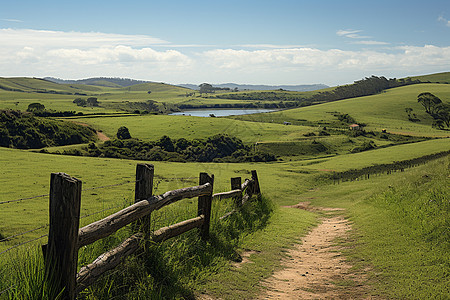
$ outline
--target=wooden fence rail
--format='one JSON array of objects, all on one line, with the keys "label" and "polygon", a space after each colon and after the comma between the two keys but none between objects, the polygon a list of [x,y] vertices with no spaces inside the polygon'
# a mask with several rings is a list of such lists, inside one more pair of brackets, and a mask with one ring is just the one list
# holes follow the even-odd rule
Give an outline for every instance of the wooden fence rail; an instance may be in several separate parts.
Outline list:
[{"label": "wooden fence rail", "polygon": [[[63,291],[63,299],[75,299],[77,294],[92,284],[104,273],[115,268],[122,262],[124,258],[136,252],[143,243],[150,242],[158,243],[179,235],[199,227],[201,239],[207,240],[209,236],[212,199],[224,199],[231,198],[235,199],[236,206],[241,206],[254,195],[260,195],[260,187],[256,171],[252,171],[252,179],[246,179],[241,185],[241,177],[231,178],[231,191],[213,194],[214,176],[206,173],[200,173],[198,186],[187,187],[166,192],[160,195],[153,195],[154,166],[149,164],[138,164],[136,170],[135,203],[115,213],[79,229],[81,194],[81,181],[64,173],[55,173],[51,174],[50,199],[50,216],[48,244],[43,247],[45,259],[46,277],[50,285]],[[150,228],[151,214],[154,211],[181,200],[198,196],[198,208],[197,217],[164,227],[152,232]],[[77,275],[78,251],[80,247],[85,246],[110,235],[129,224],[133,224],[136,233],[114,248],[102,254],[91,263],[81,268]],[[225,218],[239,210],[234,209],[221,218]]]}]

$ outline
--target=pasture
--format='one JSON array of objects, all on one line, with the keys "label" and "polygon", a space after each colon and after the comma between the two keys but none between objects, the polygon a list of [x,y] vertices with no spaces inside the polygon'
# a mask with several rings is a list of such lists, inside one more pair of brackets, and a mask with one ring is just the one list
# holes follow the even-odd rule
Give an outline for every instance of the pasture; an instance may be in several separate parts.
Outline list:
[{"label": "pasture", "polygon": [[[164,289],[178,296],[195,292],[233,299],[252,299],[261,291],[260,282],[278,268],[286,249],[290,247],[316,223],[321,214],[287,207],[307,200],[316,206],[345,208],[343,214],[355,224],[350,240],[338,242],[348,246],[344,254],[357,271],[366,272],[368,294],[403,299],[442,298],[448,288],[446,273],[448,269],[448,200],[448,156],[424,165],[388,175],[371,176],[369,180],[359,180],[333,185],[326,175],[334,171],[343,171],[416,158],[449,150],[449,131],[431,128],[431,119],[416,100],[420,92],[431,92],[448,104],[450,97],[449,85],[426,83],[391,89],[379,94],[272,113],[224,118],[205,118],[185,116],[150,115],[96,116],[65,119],[68,121],[86,123],[114,138],[119,127],[126,126],[133,137],[148,141],[167,135],[173,138],[195,139],[223,133],[240,138],[247,144],[280,156],[281,161],[266,163],[197,163],[155,162],[155,194],[197,184],[199,172],[215,174],[214,192],[229,190],[231,177],[250,178],[250,170],[257,170],[264,198],[274,207],[263,224],[254,218],[258,215],[249,208],[244,217],[228,227],[216,226],[216,239],[205,247],[189,234],[180,244],[169,243],[159,246],[155,255],[164,270],[169,270],[170,278],[145,275],[135,261],[129,261],[125,268],[136,272],[128,277],[114,274],[103,281],[103,286],[89,292],[92,297],[105,297],[117,282],[139,282],[134,289],[135,297],[163,295]],[[63,172],[82,180],[81,226],[110,214],[133,202],[136,161],[117,159],[55,155],[0,147],[0,202],[24,199],[16,202],[0,204],[0,235],[7,237],[48,224],[48,199],[50,172]],[[37,85],[30,78],[1,83],[11,89],[25,89],[21,92],[0,90],[0,108],[26,109],[29,103],[40,102],[50,109],[101,113],[118,111],[101,107],[78,107],[72,103],[74,95],[37,92],[40,88],[60,92],[81,91],[106,103],[150,99],[170,103],[192,102],[197,103],[234,103],[238,100],[185,97],[186,89],[157,83],[139,85],[128,88],[73,85],[58,89],[53,84]],[[404,144],[397,144],[392,140],[371,136],[351,136],[333,114],[337,112],[349,115],[377,133],[384,129],[392,133],[439,138],[411,142],[406,136]],[[169,224],[172,219],[196,212],[196,201],[191,199],[185,203],[177,203],[172,210],[163,211],[154,218],[155,224]],[[16,244],[39,237],[48,232],[46,227],[0,243],[0,252]],[[80,261],[91,261],[96,252],[119,241],[120,235],[83,252]],[[247,250],[252,252],[249,263],[238,269],[231,267],[231,261]],[[375,142],[377,148],[359,153],[350,153],[353,148],[369,141]],[[411,107],[421,122],[408,121],[405,107]],[[223,232],[233,231],[245,227],[243,232],[227,240]],[[13,259],[26,254],[12,250],[6,255]],[[55,152],[80,146],[52,147]],[[226,204],[215,201],[221,213]],[[37,241],[34,245],[45,243],[45,238]],[[283,125],[284,120],[293,123],[289,126]],[[0,279],[9,276],[0,272]],[[318,144],[327,147],[325,152]]]},{"label": "pasture", "polygon": [[[305,125],[318,124],[325,126],[334,126],[338,120],[332,115],[337,112],[344,114],[348,114],[358,122],[363,123],[367,125],[366,130],[371,130],[379,132],[385,128],[388,132],[407,135],[428,136],[439,136],[444,137],[450,135],[447,131],[438,130],[431,127],[432,119],[425,111],[422,105],[417,102],[417,96],[423,92],[429,92],[437,96],[445,103],[449,103],[450,99],[450,86],[443,84],[414,84],[416,85],[405,86],[387,90],[380,94],[325,103],[317,105],[263,114],[238,116],[232,117],[235,119],[269,123],[282,123],[289,120],[293,124]],[[404,109],[410,107],[420,120],[419,122],[412,122],[408,120],[408,116]]]}]

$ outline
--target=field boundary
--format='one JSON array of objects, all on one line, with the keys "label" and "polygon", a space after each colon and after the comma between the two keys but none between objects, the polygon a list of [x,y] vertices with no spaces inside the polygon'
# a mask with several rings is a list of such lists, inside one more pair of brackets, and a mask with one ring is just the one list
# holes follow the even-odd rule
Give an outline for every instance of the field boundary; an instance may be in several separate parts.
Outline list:
[{"label": "field boundary", "polygon": [[[135,195],[135,203],[111,215],[83,227],[79,228],[82,182],[64,173],[52,173],[50,188],[50,216],[48,240],[48,244],[42,246],[44,256],[46,279],[50,285],[58,288],[62,292],[65,299],[75,299],[77,294],[92,284],[106,272],[113,269],[121,263],[125,257],[145,248],[150,243],[158,243],[192,230],[198,228],[202,240],[207,241],[209,237],[212,198],[222,199],[233,198],[236,208],[219,219],[221,220],[239,211],[239,207],[256,195],[259,201],[261,193],[256,170],[251,171],[252,178],[242,181],[241,177],[231,178],[231,191],[213,194],[214,176],[206,173],[200,173],[198,186],[188,187],[166,192],[160,195],[152,195],[153,191],[154,165],[148,164],[138,164],[136,168]],[[198,209],[196,217],[153,231],[150,230],[150,218],[153,211],[181,200],[198,196]],[[126,225],[131,225],[132,231],[136,232],[116,247],[102,254],[91,263],[83,267],[77,272],[78,252],[80,248],[112,234]]]}]

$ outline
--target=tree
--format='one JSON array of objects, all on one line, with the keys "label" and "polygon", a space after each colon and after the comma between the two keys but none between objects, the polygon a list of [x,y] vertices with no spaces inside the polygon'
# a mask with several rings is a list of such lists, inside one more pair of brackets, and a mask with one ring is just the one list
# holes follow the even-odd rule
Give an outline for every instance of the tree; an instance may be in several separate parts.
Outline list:
[{"label": "tree", "polygon": [[90,97],[86,100],[88,105],[91,106],[98,106],[99,104],[98,100],[96,100],[98,99],[94,97]]},{"label": "tree", "polygon": [[27,110],[28,112],[41,111],[45,110],[45,106],[43,104],[37,103],[31,103],[30,105],[29,103]]},{"label": "tree", "polygon": [[127,127],[123,126],[122,126],[118,129],[117,134],[117,138],[121,140],[128,139],[132,138]]},{"label": "tree", "polygon": [[203,83],[199,85],[200,91],[199,89],[200,93],[212,93],[214,90],[213,86],[211,84],[205,83]]},{"label": "tree", "polygon": [[427,113],[431,114],[435,113],[437,106],[443,102],[439,99],[439,98],[432,94],[428,92],[425,92],[418,95],[418,102],[421,103]]},{"label": "tree", "polygon": [[74,103],[78,106],[85,106],[87,105],[87,101],[85,99],[79,98],[75,98],[77,99],[73,100],[73,104]]}]

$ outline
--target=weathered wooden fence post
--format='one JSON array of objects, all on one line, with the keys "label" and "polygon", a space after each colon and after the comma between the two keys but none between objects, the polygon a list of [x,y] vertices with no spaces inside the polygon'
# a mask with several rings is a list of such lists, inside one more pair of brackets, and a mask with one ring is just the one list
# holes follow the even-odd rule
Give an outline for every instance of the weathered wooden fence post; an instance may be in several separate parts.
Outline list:
[{"label": "weathered wooden fence post", "polygon": [[261,193],[260,188],[259,182],[256,169],[251,171],[253,181],[254,181],[253,189],[253,193],[258,195],[258,197],[259,197]]},{"label": "weathered wooden fence post", "polygon": [[[212,194],[198,197],[198,216],[204,215],[204,222],[200,229],[200,234],[203,240],[207,240],[209,237],[209,232],[211,212],[212,200],[212,196],[213,192],[210,193]],[[199,185],[202,185],[206,183],[210,183],[213,189],[214,179],[214,175],[210,176],[206,173],[200,173],[199,180]]]},{"label": "weathered wooden fence post", "polygon": [[[235,178],[231,178],[231,190],[234,190],[241,189],[242,180],[241,177],[233,177]],[[240,196],[234,198],[235,202],[235,204],[237,207],[242,206],[242,194],[241,192]]]},{"label": "weathered wooden fence post", "polygon": [[[150,198],[153,194],[154,165],[150,164],[137,164],[136,169],[135,197],[135,203],[140,201],[146,199]],[[149,237],[151,232],[151,216],[150,214],[140,219],[140,220],[137,224],[138,227],[141,227],[141,231],[144,233],[145,237]]]},{"label": "weathered wooden fence post", "polygon": [[51,173],[49,209],[50,207],[48,245],[45,252],[45,256],[46,280],[48,280],[49,288],[57,292],[62,291],[62,299],[75,299],[76,276],[77,269],[78,249],[77,243],[78,239],[82,183],[81,181],[64,173]]}]

